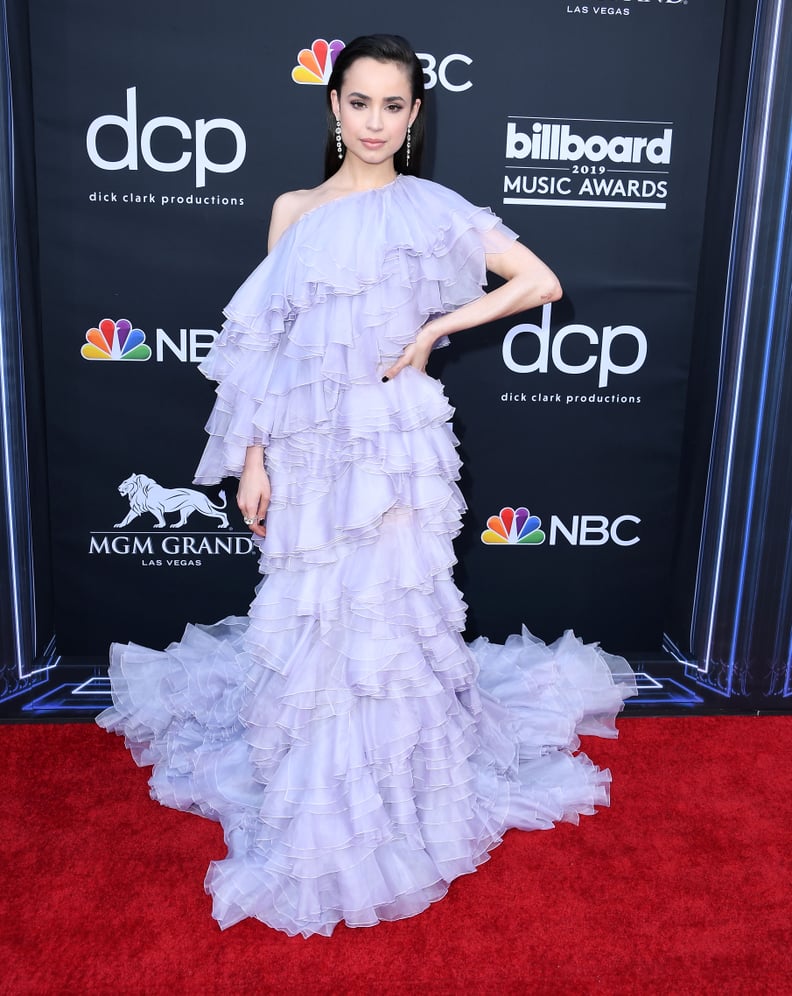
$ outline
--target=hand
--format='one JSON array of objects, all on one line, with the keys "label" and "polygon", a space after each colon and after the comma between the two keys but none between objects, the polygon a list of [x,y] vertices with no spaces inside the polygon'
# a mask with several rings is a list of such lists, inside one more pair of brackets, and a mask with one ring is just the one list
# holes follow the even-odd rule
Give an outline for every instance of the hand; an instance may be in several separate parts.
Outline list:
[{"label": "hand", "polygon": [[252,533],[263,538],[266,534],[266,527],[263,523],[271,497],[271,488],[269,479],[263,465],[246,464],[241,474],[237,494],[237,504],[244,518],[254,519],[254,522],[248,525]]},{"label": "hand", "polygon": [[437,338],[432,332],[427,325],[420,330],[415,341],[407,346],[398,360],[385,372],[383,380],[390,380],[406,367],[410,365],[420,372],[424,372],[431,352]]}]

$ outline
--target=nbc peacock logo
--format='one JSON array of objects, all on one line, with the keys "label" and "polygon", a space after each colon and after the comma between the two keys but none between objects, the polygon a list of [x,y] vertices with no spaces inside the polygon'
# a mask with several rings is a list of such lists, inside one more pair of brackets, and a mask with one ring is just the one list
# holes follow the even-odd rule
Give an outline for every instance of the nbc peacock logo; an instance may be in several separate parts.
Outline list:
[{"label": "nbc peacock logo", "polygon": [[544,543],[546,537],[544,532],[541,528],[541,521],[539,517],[531,514],[527,508],[521,507],[515,509],[511,507],[503,507],[498,515],[490,516],[487,521],[487,528],[481,535],[482,542],[487,545],[538,545]]},{"label": "nbc peacock logo", "polygon": [[313,41],[310,48],[301,49],[297,58],[298,63],[292,70],[291,76],[294,83],[313,85],[326,85],[328,81],[338,54],[346,45],[343,41],[336,39],[329,42],[320,38]]},{"label": "nbc peacock logo", "polygon": [[90,328],[86,333],[86,343],[82,345],[81,354],[84,359],[92,361],[122,360],[127,361],[148,361],[153,353],[150,346],[145,343],[146,335],[140,328],[133,328],[132,323],[125,319],[113,320],[105,317],[97,327]]}]

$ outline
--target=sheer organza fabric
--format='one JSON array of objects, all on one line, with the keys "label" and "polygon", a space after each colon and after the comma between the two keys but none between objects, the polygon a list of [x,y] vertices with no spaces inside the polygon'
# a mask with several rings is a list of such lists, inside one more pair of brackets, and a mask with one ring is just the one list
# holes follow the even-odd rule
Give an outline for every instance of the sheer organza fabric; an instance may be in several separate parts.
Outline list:
[{"label": "sheer organza fabric", "polygon": [[453,542],[464,510],[450,409],[439,382],[409,367],[386,384],[381,376],[426,321],[480,297],[486,278],[486,254],[506,249],[515,236],[493,215],[435,183],[401,176],[389,185],[324,204],[295,223],[230,301],[225,327],[201,370],[220,383],[196,482],[210,484],[240,472],[247,445],[263,443],[273,492],[261,554],[262,580],[248,616],[188,627],[181,641],[161,652],[134,645],[113,645],[110,669],[114,706],[97,717],[101,726],[123,735],[138,764],[152,765],[151,794],[163,804],[221,822],[229,856],[211,864],[205,883],[221,928],[252,916],[290,934],[329,934],[340,921],[357,927],[413,915],[446,893],[451,880],[476,868],[509,828],[542,829],[607,805],[610,776],[577,751],[579,734],[615,735],[614,718],[636,686],[627,663],[567,634],[549,648],[524,630],[501,645],[462,641],[466,608],[452,580]]}]

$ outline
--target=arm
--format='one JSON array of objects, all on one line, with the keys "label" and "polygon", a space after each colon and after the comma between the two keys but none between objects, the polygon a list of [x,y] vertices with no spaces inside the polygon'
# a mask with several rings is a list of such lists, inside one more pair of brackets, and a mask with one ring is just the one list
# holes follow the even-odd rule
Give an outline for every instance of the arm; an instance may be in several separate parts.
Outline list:
[{"label": "arm", "polygon": [[464,329],[480,325],[557,300],[562,296],[562,289],[554,273],[531,251],[519,243],[513,243],[506,252],[486,254],[487,269],[504,278],[507,283],[452,312],[432,320],[421,329],[414,342],[407,347],[400,358],[385,374],[385,379],[390,379],[409,364],[423,371],[432,348],[438,339]]},{"label": "arm", "polygon": [[271,495],[270,482],[264,466],[264,449],[260,444],[247,447],[244,466],[240,478],[237,494],[237,504],[243,516],[255,520],[249,527],[253,533],[263,538],[266,534],[266,528],[261,521],[265,518]]}]

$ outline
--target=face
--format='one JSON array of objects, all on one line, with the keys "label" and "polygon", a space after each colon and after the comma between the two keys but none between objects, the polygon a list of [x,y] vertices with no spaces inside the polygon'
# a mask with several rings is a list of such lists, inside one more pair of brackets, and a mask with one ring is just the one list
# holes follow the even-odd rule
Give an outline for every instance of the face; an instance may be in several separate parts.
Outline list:
[{"label": "face", "polygon": [[419,109],[420,101],[412,102],[410,82],[406,69],[401,64],[389,62],[383,63],[370,58],[359,58],[349,66],[342,82],[340,94],[335,91],[331,91],[331,102],[336,118],[341,121],[342,139],[348,153],[369,164],[379,164],[392,157],[404,142],[408,126],[414,121]]}]

